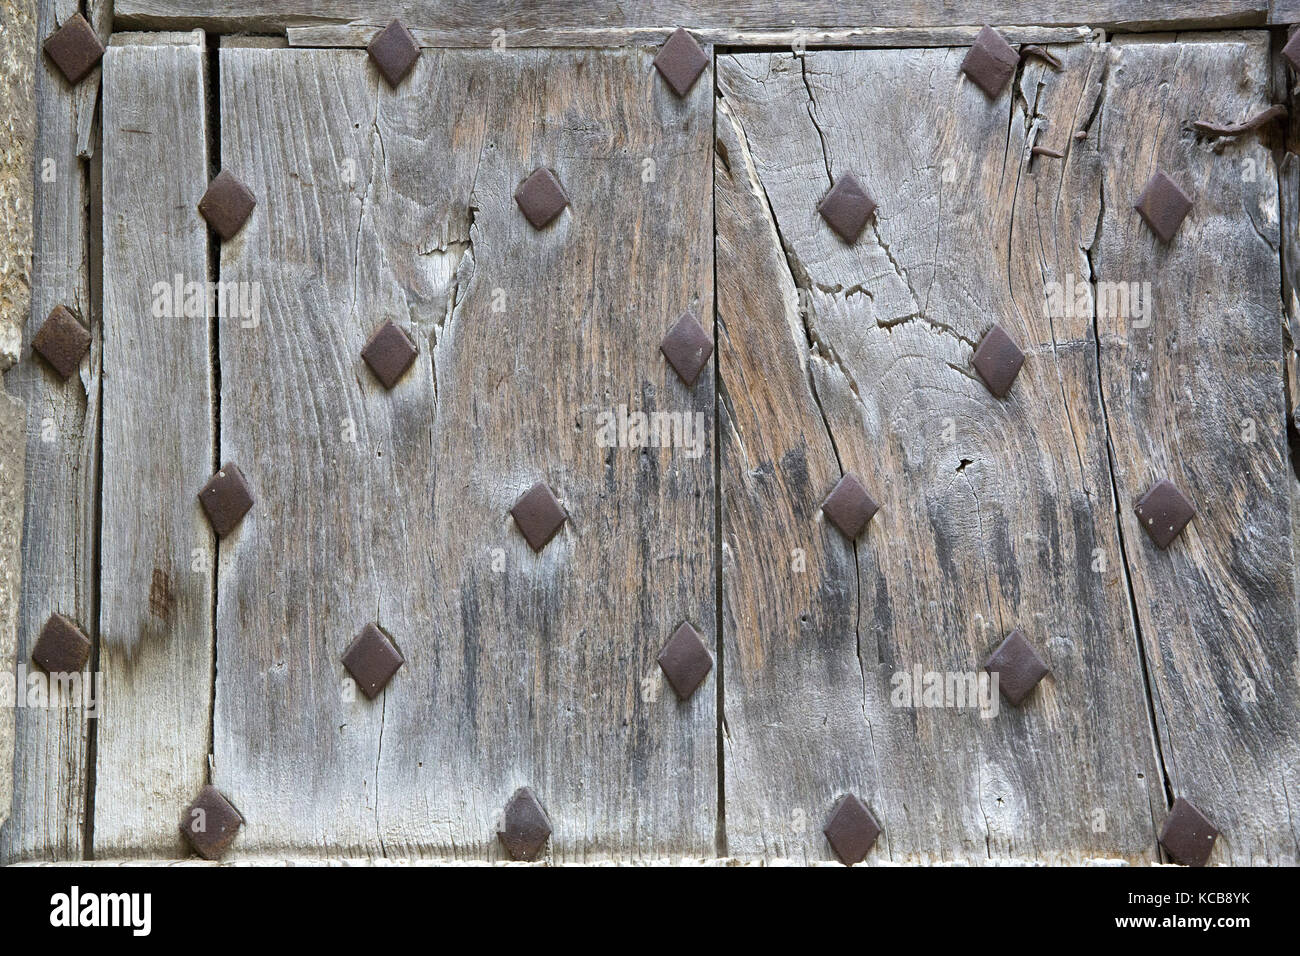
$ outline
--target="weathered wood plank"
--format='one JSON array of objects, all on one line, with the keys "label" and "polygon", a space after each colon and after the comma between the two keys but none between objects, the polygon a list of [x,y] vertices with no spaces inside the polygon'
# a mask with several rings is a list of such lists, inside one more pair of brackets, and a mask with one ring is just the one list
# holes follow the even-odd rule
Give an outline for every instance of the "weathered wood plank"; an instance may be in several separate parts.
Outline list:
[{"label": "weathered wood plank", "polygon": [[[727,835],[731,854],[825,860],[831,853],[820,830],[837,795],[852,790],[872,806],[885,830],[877,856],[894,861],[1013,859],[1154,858],[1153,806],[1162,800],[1115,527],[1090,313],[1044,314],[1047,282],[1087,281],[1086,249],[1096,230],[1098,179],[1095,146],[1073,134],[1088,127],[1100,90],[1105,48],[1093,44],[1055,49],[1067,68],[1058,74],[1036,62],[994,103],[959,75],[962,49],[732,56],[719,62],[718,242],[720,371],[728,420],[722,434]],[[1017,710],[1004,702],[991,720],[970,709],[913,707],[896,695],[912,672],[975,673],[1004,636],[1018,626],[1049,660],[1054,674]],[[815,211],[831,180],[857,174],[881,204],[876,221],[851,248],[835,237]],[[974,345],[995,321],[1004,326],[1029,355],[1007,400],[994,399],[969,367]],[[856,548],[823,520],[818,506],[844,471],[859,476],[882,507]],[[1030,157],[1035,141],[1064,149],[1065,161]]]},{"label": "weathered wood plank", "polygon": [[[1224,833],[1211,862],[1295,863],[1299,832],[1291,809],[1300,799],[1300,693],[1297,689],[1297,614],[1282,353],[1277,178],[1270,151],[1254,136],[1224,144],[1199,140],[1183,130],[1192,113],[1235,118],[1249,115],[1269,104],[1269,38],[1256,34],[1118,41],[1101,119],[1105,213],[1093,262],[1100,281],[1150,281],[1154,316],[1148,328],[1100,316],[1103,383],[1125,546],[1149,671],[1165,769],[1172,792],[1197,804]],[[1158,551],[1140,527],[1131,505],[1159,477],[1168,477],[1193,499],[1198,515],[1167,551]],[[1143,225],[1131,205],[1157,166],[1195,197],[1195,206],[1172,243],[1163,246]]]},{"label": "weathered wood plank", "polygon": [[[36,66],[36,123],[31,317],[24,334],[22,360],[6,373],[6,389],[28,407],[22,593],[18,627],[18,663],[31,670],[30,651],[49,615],[57,611],[79,621],[94,639],[94,619],[100,346],[98,316],[93,314],[87,250],[87,172],[77,157],[78,112],[86,106],[47,59],[41,57]],[[74,859],[82,856],[87,774],[88,725],[84,709],[63,705],[49,709],[20,708],[15,715],[15,779],[21,781],[15,792],[12,815],[0,831],[0,863],[21,859]],[[30,351],[31,338],[57,303],[73,308],[89,323],[94,340],[80,373],[64,383]],[[78,8],[77,2],[38,3],[37,37],[45,37]]]},{"label": "weathered wood plank", "polygon": [[207,780],[211,719],[215,539],[195,497],[214,470],[208,231],[196,208],[208,182],[204,34],[116,34],[104,61],[103,163],[104,339],[100,642],[101,708],[96,747],[95,855],[173,856],[184,853],[176,823],[182,810]]},{"label": "weathered wood plank", "polygon": [[434,30],[456,37],[455,45],[488,46],[495,31],[522,32],[534,43],[542,33],[563,33],[579,44],[585,31],[607,36],[609,32],[689,27],[714,40],[713,31],[747,31],[791,37],[795,31],[900,27],[919,28],[994,24],[1123,26],[1127,29],[1145,29],[1175,25],[1261,25],[1268,16],[1271,0],[1078,0],[1074,2],[998,0],[908,0],[886,4],[863,0],[806,0],[795,9],[758,0],[667,0],[633,4],[615,0],[529,4],[479,2],[475,0],[401,0],[378,14],[369,0],[319,0],[269,5],[251,0],[115,0],[115,19],[122,25],[172,28],[202,26],[208,29],[279,29],[287,26],[364,21],[381,26],[396,16],[410,27]]},{"label": "weathered wood plank", "polygon": [[[259,503],[222,548],[218,579],[218,637],[214,780],[249,818],[237,852],[499,858],[493,824],[515,787],[532,786],[553,819],[553,860],[712,854],[717,820],[715,686],[711,678],[687,705],[675,703],[654,658],[681,619],[709,634],[714,608],[711,372],[687,391],[657,353],[664,332],[688,306],[706,317],[712,301],[711,84],[706,76],[683,103],[658,83],[649,52],[426,53],[396,93],[381,84],[363,52],[222,49],[222,163],[250,184],[260,204],[245,231],[222,249],[221,278],[262,282],[266,307],[259,329],[221,323],[221,457],[243,463]],[[703,415],[699,458],[677,448],[601,448],[599,416],[620,406]],[[378,700],[344,699],[340,654],[364,624],[375,620],[392,633],[407,662]],[[395,390],[384,392],[358,356],[370,333],[390,317],[410,331],[422,353]],[[527,547],[507,512],[535,480],[554,487],[571,520],[539,556]],[[538,165],[555,169],[573,203],[550,228],[536,233],[514,207],[513,189]],[[299,117],[317,118],[306,137]]]},{"label": "weathered wood plank", "polygon": [[[877,47],[915,47],[969,45],[982,27],[978,26],[937,26],[929,27],[873,27],[764,32],[749,29],[713,28],[695,30],[698,41],[718,45],[785,46],[797,41],[808,48],[832,45],[857,45]],[[662,44],[673,28],[592,28],[566,31],[546,26],[512,31],[506,39],[509,48],[546,47],[594,47]],[[317,47],[365,47],[388,21],[371,20],[340,25],[330,24],[286,27],[286,33],[290,46]],[[1088,26],[1012,26],[999,26],[999,31],[1012,44],[1046,44],[1082,42],[1094,32]],[[478,30],[468,33],[455,27],[440,29],[417,28],[412,31],[417,43],[425,47],[488,47],[496,37]]]}]

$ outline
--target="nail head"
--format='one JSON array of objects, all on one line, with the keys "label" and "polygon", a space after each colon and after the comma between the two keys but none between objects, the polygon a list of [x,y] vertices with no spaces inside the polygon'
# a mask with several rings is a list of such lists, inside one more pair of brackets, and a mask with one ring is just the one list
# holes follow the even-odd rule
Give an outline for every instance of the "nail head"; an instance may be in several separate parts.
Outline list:
[{"label": "nail head", "polygon": [[1192,201],[1174,181],[1161,170],[1157,169],[1146,185],[1135,206],[1137,210],[1155,234],[1164,242],[1168,242],[1173,238],[1192,206]]},{"label": "nail head", "polygon": [[207,784],[200,792],[194,801],[185,811],[180,824],[181,833],[200,856],[208,860],[217,860],[226,852],[244,822],[244,818],[223,794],[213,786]]},{"label": "nail head", "polygon": [[1161,479],[1133,506],[1143,528],[1160,549],[1166,549],[1181,532],[1195,514],[1195,508],[1189,499],[1168,479]]},{"label": "nail head", "polygon": [[375,699],[405,662],[404,657],[391,639],[377,624],[368,623],[353,640],[342,656],[342,662],[368,699]]},{"label": "nail head", "polygon": [[65,381],[78,371],[82,360],[90,349],[92,338],[90,333],[69,309],[61,305],[56,305],[31,341],[33,350],[42,356],[58,375]]},{"label": "nail head", "polygon": [[516,791],[506,805],[498,832],[499,839],[511,860],[520,861],[534,861],[544,847],[552,832],[551,824],[547,815],[531,788],[523,787]]},{"label": "nail head", "polygon": [[89,657],[92,647],[90,640],[74,621],[56,612],[46,622],[32,651],[32,659],[49,674],[72,674],[81,671]]},{"label": "nail head", "polygon": [[674,633],[656,659],[679,699],[683,701],[689,699],[712,669],[713,660],[699,635],[688,622],[684,622]]},{"label": "nail head", "polygon": [[421,52],[420,47],[408,29],[399,20],[395,19],[372,39],[367,47],[368,54],[391,89],[397,87],[413,67]]},{"label": "nail head", "polygon": [[689,310],[680,317],[661,343],[661,351],[686,386],[693,386],[713,351],[713,341]]},{"label": "nail head", "polygon": [[98,35],[81,13],[75,13],[57,30],[45,40],[43,49],[70,84],[76,84],[86,77],[101,60],[105,52],[105,48]]},{"label": "nail head", "polygon": [[1019,706],[1050,671],[1048,665],[1024,636],[1021,630],[1016,629],[1007,637],[988,659],[984,666],[985,671],[998,674],[999,690],[1013,706]]},{"label": "nail head", "polygon": [[540,552],[559,530],[567,518],[566,513],[545,482],[537,482],[513,506],[510,513],[519,529],[535,552]]},{"label": "nail head", "polygon": [[687,94],[708,65],[708,56],[689,32],[684,28],[678,28],[663,45],[654,59],[654,66],[679,99]]},{"label": "nail head", "polygon": [[991,393],[998,398],[1005,398],[1026,358],[1022,351],[1000,325],[994,324],[981,341],[972,358],[972,365]]},{"label": "nail head", "polygon": [[879,508],[877,504],[856,477],[847,473],[840,480],[832,491],[823,502],[821,508],[827,519],[843,534],[852,541],[860,535]]},{"label": "nail head", "polygon": [[868,807],[855,795],[850,793],[842,796],[836,803],[824,828],[823,832],[836,855],[844,865],[851,866],[862,861],[866,857],[882,830]]},{"label": "nail head", "polygon": [[569,199],[558,179],[550,169],[538,168],[518,186],[514,194],[514,198],[522,212],[534,228],[540,230],[554,220],[569,203]]},{"label": "nail head", "polygon": [[199,499],[218,538],[225,538],[236,528],[246,513],[251,509],[253,502],[250,488],[240,469],[232,462],[227,462],[209,481],[199,493]]},{"label": "nail head", "polygon": [[1204,866],[1212,853],[1219,831],[1199,809],[1182,797],[1178,797],[1171,808],[1160,835],[1160,842],[1178,863],[1195,867]]},{"label": "nail head", "polygon": [[845,243],[853,244],[878,206],[865,189],[852,174],[844,174],[837,180],[818,205],[818,211],[829,225]]},{"label": "nail head", "polygon": [[390,319],[373,333],[361,352],[361,357],[385,388],[391,390],[414,363],[418,350],[411,338]]},{"label": "nail head", "polygon": [[989,98],[997,98],[1014,74],[1019,62],[1019,55],[1000,33],[985,25],[976,37],[962,62],[961,69]]},{"label": "nail head", "polygon": [[241,230],[256,206],[256,199],[250,190],[239,180],[226,170],[222,170],[212,181],[198,204],[198,210],[211,227],[225,241],[230,240]]}]

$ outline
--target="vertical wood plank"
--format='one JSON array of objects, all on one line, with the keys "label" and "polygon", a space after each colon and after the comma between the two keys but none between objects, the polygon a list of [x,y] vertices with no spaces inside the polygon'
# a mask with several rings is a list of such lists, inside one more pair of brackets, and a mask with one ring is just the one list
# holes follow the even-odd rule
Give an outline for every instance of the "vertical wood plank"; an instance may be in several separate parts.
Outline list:
[{"label": "vertical wood plank", "polygon": [[[658,354],[659,339],[687,307],[706,320],[712,297],[709,78],[679,102],[656,80],[649,51],[425,53],[397,92],[380,83],[362,52],[229,49],[221,57],[222,164],[249,183],[261,203],[250,224],[222,250],[222,279],[261,280],[266,304],[259,330],[221,323],[221,456],[243,463],[259,502],[236,534],[222,543],[219,576],[215,779],[249,818],[241,851],[500,857],[494,823],[515,787],[532,786],[553,820],[553,859],[712,854],[716,817],[715,683],[679,706],[659,674],[654,657],[682,619],[709,635],[714,617],[711,373],[688,391]],[[699,457],[681,448],[604,448],[599,441],[601,414],[619,407],[704,416]],[[375,620],[392,634],[407,662],[378,700],[345,700],[340,655],[362,625]],[[382,389],[358,357],[370,333],[389,317],[408,330],[422,354],[391,393]],[[571,519],[539,556],[530,551],[507,512],[536,480],[549,482]],[[514,207],[513,189],[537,166],[554,168],[573,202],[554,225],[536,233]],[[643,182],[646,158],[656,162],[654,182]],[[298,117],[316,118],[306,136]]]},{"label": "vertical wood plank", "polygon": [[104,386],[100,628],[101,714],[98,728],[95,809],[95,856],[132,855],[171,857],[185,854],[176,825],[182,810],[206,781],[210,732],[213,633],[212,608],[214,537],[195,496],[214,470],[208,231],[196,208],[208,182],[204,35],[196,31],[186,34],[117,34],[105,57],[103,134]]},{"label": "vertical wood plank", "polygon": [[[873,808],[885,831],[873,858],[901,861],[1153,859],[1152,803],[1160,798],[1139,662],[1119,556],[1089,311],[1050,317],[1043,308],[1048,281],[1088,282],[1086,250],[1096,230],[1096,148],[1072,135],[1088,128],[1099,95],[1104,51],[1091,44],[1055,49],[1067,65],[1059,74],[1031,64],[995,102],[961,78],[962,49],[734,56],[719,61],[718,235],[720,371],[728,418],[722,436],[727,833],[729,851],[747,857],[832,858],[821,829],[837,796],[854,791]],[[1022,708],[1001,705],[991,720],[973,709],[912,705],[899,693],[915,672],[973,674],[1013,628],[1021,628],[1054,670]],[[857,175],[881,205],[875,220],[852,247],[835,238],[815,210],[831,179]],[[1007,400],[993,398],[969,365],[974,347],[994,322],[1001,323],[1029,355]],[[860,477],[882,508],[855,547],[823,520],[819,503],[846,471]],[[1029,148],[1043,133],[1068,152],[1065,161],[1030,160]]]},{"label": "vertical wood plank", "polygon": [[[1124,535],[1169,787],[1201,808],[1224,834],[1210,861],[1238,864],[1295,864],[1300,831],[1291,809],[1300,799],[1300,691],[1297,687],[1297,610],[1283,364],[1277,177],[1271,154],[1257,136],[1218,143],[1194,138],[1183,126],[1190,118],[1245,118],[1269,104],[1269,37],[1262,33],[1117,40],[1102,120],[1105,213],[1095,265],[1101,281],[1150,281],[1155,311],[1149,328],[1100,316],[1104,390]],[[1142,529],[1131,505],[1161,477],[1172,479],[1196,504],[1197,515],[1167,551],[1158,550]],[[1196,202],[1172,243],[1162,244],[1131,207],[1156,167],[1163,168]]]},{"label": "vertical wood plank", "polygon": [[[94,105],[76,94],[49,60],[39,55],[36,65],[36,123],[31,317],[24,334],[21,361],[6,373],[6,390],[27,405],[22,595],[18,620],[18,663],[31,670],[31,650],[50,614],[58,611],[78,621],[94,639],[94,618],[100,356],[98,316],[92,314],[88,253],[88,174],[77,156],[79,113]],[[54,708],[19,708],[15,715],[15,794],[11,816],[0,831],[0,863],[28,859],[79,859],[83,851],[89,729],[84,709],[62,706]],[[30,350],[31,339],[52,308],[60,303],[76,310],[92,330],[92,348],[79,373],[64,383]],[[79,8],[74,0],[43,0],[37,4],[37,38],[42,41]]]}]

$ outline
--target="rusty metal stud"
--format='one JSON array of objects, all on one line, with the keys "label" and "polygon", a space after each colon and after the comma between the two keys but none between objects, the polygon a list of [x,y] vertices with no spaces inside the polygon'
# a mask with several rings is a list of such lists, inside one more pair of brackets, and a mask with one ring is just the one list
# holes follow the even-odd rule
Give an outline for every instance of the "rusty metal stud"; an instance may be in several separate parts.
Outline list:
[{"label": "rusty metal stud", "polygon": [[836,803],[824,828],[823,832],[836,855],[844,865],[851,866],[862,861],[871,849],[882,830],[868,807],[855,795],[850,793],[842,796]]},{"label": "rusty metal stud", "polygon": [[829,225],[845,243],[851,244],[855,242],[865,225],[877,208],[875,201],[852,174],[844,174],[837,180],[818,205],[818,211]]},{"label": "rusty metal stud", "polygon": [[377,624],[368,623],[354,639],[342,656],[342,662],[367,698],[372,699],[378,695],[405,662],[404,657],[391,639]]},{"label": "rusty metal stud", "polygon": [[688,622],[683,622],[658,655],[658,662],[666,677],[680,700],[688,700],[712,669],[713,660],[699,635]]},{"label": "rusty metal stud", "polygon": [[238,179],[226,170],[222,170],[211,182],[198,204],[198,210],[211,227],[224,240],[230,240],[241,230],[256,206],[256,200],[252,192]]},{"label": "rusty metal stud", "polygon": [[559,530],[567,518],[566,513],[545,482],[537,482],[516,503],[510,512],[517,526],[535,552],[540,552]]},{"label": "rusty metal stud", "polygon": [[91,641],[74,621],[56,612],[46,622],[32,651],[32,659],[49,674],[70,674],[78,672],[84,667],[92,649]]},{"label": "rusty metal stud", "polygon": [[375,36],[367,46],[367,51],[370,57],[390,88],[395,88],[413,67],[421,52],[420,47],[408,29],[400,21],[395,19],[383,30]]},{"label": "rusty metal stud", "polygon": [[663,45],[654,60],[653,64],[677,97],[685,97],[709,63],[709,57],[685,28],[678,28]]},{"label": "rusty metal stud", "polygon": [[962,62],[961,69],[989,98],[997,98],[1014,74],[1020,59],[1015,49],[996,31],[986,25],[977,36]]},{"label": "rusty metal stud", "polygon": [[1168,479],[1161,479],[1135,504],[1134,509],[1144,529],[1160,549],[1166,549],[1181,532],[1195,514],[1195,509],[1190,500]]},{"label": "rusty metal stud", "polygon": [[1025,354],[999,324],[995,324],[982,339],[972,358],[972,365],[991,393],[998,398],[1005,398],[1024,363]]},{"label": "rusty metal stud", "polygon": [[1204,866],[1212,853],[1219,831],[1201,811],[1185,798],[1176,798],[1160,834],[1159,841],[1177,862],[1189,866]]},{"label": "rusty metal stud", "polygon": [[1016,629],[1002,642],[985,663],[984,670],[998,675],[999,688],[1001,692],[1013,706],[1019,706],[1029,695],[1043,678],[1050,673],[1050,668],[1030,642],[1025,638],[1021,630]]},{"label": "rusty metal stud", "polygon": [[1157,169],[1148,182],[1137,202],[1134,206],[1151,229],[1163,241],[1168,242],[1173,238],[1192,206],[1192,201],[1174,181],[1161,170]]},{"label": "rusty metal stud", "polygon": [[532,861],[537,858],[552,833],[552,829],[548,816],[531,788],[524,787],[517,790],[506,805],[498,832],[498,836],[511,861]]},{"label": "rusty metal stud", "polygon": [[713,349],[713,340],[695,318],[689,310],[681,316],[661,342],[661,351],[687,387],[694,385],[700,373],[706,365]]},{"label": "rusty metal stud", "polygon": [[81,13],[75,13],[56,31],[47,38],[43,49],[70,84],[76,84],[86,77],[101,60],[106,50],[99,37]]},{"label": "rusty metal stud", "polygon": [[217,860],[223,855],[235,838],[245,820],[237,809],[214,786],[206,785],[200,792],[194,801],[185,811],[180,823],[180,832],[196,851],[206,860]]},{"label": "rusty metal stud", "polygon": [[44,358],[58,375],[65,381],[79,369],[80,363],[91,347],[91,335],[71,311],[59,304],[53,309],[32,340],[32,349]]},{"label": "rusty metal stud", "polygon": [[520,209],[533,227],[540,230],[554,220],[569,203],[569,199],[557,177],[550,169],[539,168],[520,184],[514,193],[514,197]]},{"label": "rusty metal stud", "polygon": [[851,541],[860,535],[879,508],[879,507],[855,476],[846,473],[841,479],[822,504],[821,508],[827,519]]},{"label": "rusty metal stud", "polygon": [[234,530],[252,506],[253,500],[248,484],[237,465],[228,461],[209,481],[200,492],[198,497],[215,533],[220,538],[224,538]]},{"label": "rusty metal stud", "polygon": [[391,390],[413,364],[418,353],[416,346],[406,332],[389,319],[373,334],[362,350],[361,357],[386,389]]}]

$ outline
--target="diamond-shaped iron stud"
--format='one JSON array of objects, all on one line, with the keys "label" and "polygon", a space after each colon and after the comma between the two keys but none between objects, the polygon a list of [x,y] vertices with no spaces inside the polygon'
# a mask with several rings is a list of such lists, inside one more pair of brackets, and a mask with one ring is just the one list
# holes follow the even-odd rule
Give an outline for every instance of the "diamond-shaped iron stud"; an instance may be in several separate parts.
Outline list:
[{"label": "diamond-shaped iron stud", "polygon": [[361,352],[362,358],[386,389],[392,389],[412,365],[418,353],[418,349],[407,334],[392,321],[388,320],[373,334]]},{"label": "diamond-shaped iron stud", "polygon": [[828,224],[844,242],[851,244],[855,242],[867,222],[876,209],[876,203],[852,174],[843,174],[835,183],[819,203],[818,210]]},{"label": "diamond-shaped iron stud", "polygon": [[232,462],[227,462],[209,481],[200,492],[198,497],[215,533],[220,538],[224,538],[234,530],[252,506],[253,498],[247,482],[239,468]]},{"label": "diamond-shaped iron stud", "polygon": [[46,622],[32,651],[32,659],[49,674],[71,674],[79,672],[84,666],[91,652],[91,642],[75,622],[60,614],[54,613]]},{"label": "diamond-shaped iron stud", "polygon": [[75,13],[44,42],[44,50],[69,83],[75,84],[85,78],[102,59],[105,49],[97,34],[81,13]]},{"label": "diamond-shaped iron stud", "polygon": [[420,55],[421,50],[411,33],[400,21],[395,19],[383,30],[375,36],[367,46],[367,52],[390,88],[395,88],[410,71]]},{"label": "diamond-shaped iron stud", "polygon": [[342,655],[342,662],[361,690],[371,700],[378,695],[405,662],[404,657],[388,635],[374,623],[368,623],[354,639]]},{"label": "diamond-shaped iron stud", "polygon": [[1134,206],[1155,234],[1164,242],[1168,242],[1173,238],[1192,206],[1192,201],[1174,181],[1158,168],[1147,184]]},{"label": "diamond-shaped iron stud", "polygon": [[45,359],[56,373],[65,381],[78,371],[81,361],[89,350],[91,343],[91,334],[66,306],[58,305],[53,309],[32,340],[32,348]]},{"label": "diamond-shaped iron stud", "polygon": [[701,684],[713,666],[712,658],[698,634],[689,623],[683,623],[674,633],[658,656],[658,662],[666,677],[680,700],[687,700]]},{"label": "diamond-shaped iron stud", "polygon": [[978,35],[963,60],[961,70],[992,99],[1000,94],[1014,74],[1019,61],[1019,56],[1014,48],[996,31],[986,25]]},{"label": "diamond-shaped iron stud", "polygon": [[685,97],[709,63],[709,58],[691,34],[683,28],[678,28],[662,46],[654,61],[654,65],[669,86],[678,97]]},{"label": "diamond-shaped iron stud", "polygon": [[533,861],[540,854],[552,832],[549,818],[531,788],[523,787],[515,792],[505,807],[498,835],[504,849],[512,861]]},{"label": "diamond-shaped iron stud", "polygon": [[256,206],[256,200],[251,191],[239,180],[228,171],[222,170],[212,181],[198,204],[198,210],[211,227],[224,240],[230,240],[241,230]]},{"label": "diamond-shaped iron stud", "polygon": [[661,351],[685,384],[692,387],[707,363],[713,349],[713,340],[689,311],[680,317],[661,343]]},{"label": "diamond-shaped iron stud", "polygon": [[200,792],[192,804],[185,810],[180,823],[180,831],[193,848],[205,859],[216,860],[223,855],[235,838],[244,819],[237,809],[213,786],[207,785]]},{"label": "diamond-shaped iron stud", "polygon": [[1026,358],[1022,351],[1000,325],[996,324],[985,335],[973,355],[972,365],[993,395],[999,398],[1005,398]]},{"label": "diamond-shaped iron stud", "polygon": [[558,179],[550,169],[539,168],[520,184],[514,194],[515,201],[532,226],[539,231],[556,218],[569,202],[567,195]]},{"label": "diamond-shaped iron stud", "polygon": [[1187,497],[1168,479],[1161,479],[1133,506],[1143,528],[1160,549],[1166,549],[1181,532],[1195,514],[1195,508]]},{"label": "diamond-shaped iron stud", "polygon": [[997,674],[1000,691],[1013,706],[1019,706],[1050,671],[1049,667],[1019,629],[1015,629],[993,653],[984,665],[986,671]]},{"label": "diamond-shaped iron stud", "polygon": [[1161,843],[1177,862],[1189,866],[1204,866],[1209,859],[1219,832],[1204,814],[1185,798],[1177,797],[1172,807],[1159,837]]},{"label": "diamond-shaped iron stud", "polygon": [[845,794],[837,801],[823,830],[832,849],[843,864],[851,866],[862,861],[871,849],[882,830],[867,806],[855,794]]},{"label": "diamond-shaped iron stud", "polygon": [[525,493],[511,509],[511,515],[532,549],[539,553],[559,530],[567,518],[566,513],[545,482],[538,482]]},{"label": "diamond-shaped iron stud", "polygon": [[851,541],[860,535],[879,507],[855,476],[846,473],[841,479],[822,504],[821,508],[827,519]]}]

